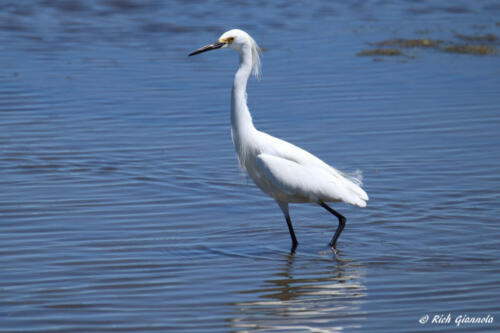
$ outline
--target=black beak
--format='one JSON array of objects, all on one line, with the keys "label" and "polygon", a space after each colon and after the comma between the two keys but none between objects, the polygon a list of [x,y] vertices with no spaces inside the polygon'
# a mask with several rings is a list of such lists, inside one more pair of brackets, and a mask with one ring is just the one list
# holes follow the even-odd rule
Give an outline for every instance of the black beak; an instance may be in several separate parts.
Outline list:
[{"label": "black beak", "polygon": [[225,43],[219,42],[215,42],[211,44],[209,44],[189,54],[189,56],[191,56],[202,53],[207,51],[216,49],[220,48],[225,45]]}]

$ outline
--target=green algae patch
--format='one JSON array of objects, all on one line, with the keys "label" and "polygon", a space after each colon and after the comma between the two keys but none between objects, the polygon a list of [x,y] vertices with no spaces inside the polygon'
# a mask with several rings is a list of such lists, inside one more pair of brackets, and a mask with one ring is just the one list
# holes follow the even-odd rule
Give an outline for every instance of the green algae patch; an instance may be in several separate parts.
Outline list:
[{"label": "green algae patch", "polygon": [[450,53],[466,54],[479,55],[493,55],[498,53],[497,49],[489,45],[454,45],[452,46],[448,46],[441,48],[442,51]]},{"label": "green algae patch", "polygon": [[457,34],[456,32],[455,36],[460,39],[473,42],[493,42],[497,41],[497,36],[491,33],[484,35],[469,35]]},{"label": "green algae patch", "polygon": [[[402,56],[396,59],[409,58],[416,58],[424,54],[424,50],[427,51],[445,53],[466,54],[479,56],[500,54],[500,35],[485,31],[486,27],[485,25],[482,32],[473,32],[469,34],[461,34],[455,31],[451,31],[454,37],[446,39],[431,39],[430,36],[413,36],[418,38],[412,38],[412,36],[393,38],[366,43],[374,48],[357,52],[357,56],[368,56],[384,58],[384,56]],[[429,33],[429,30],[420,30],[419,33],[423,35]]]},{"label": "green algae patch", "polygon": [[402,53],[399,49],[387,48],[375,48],[377,49],[373,49],[361,51],[357,53],[357,56],[398,56],[402,55]]},{"label": "green algae patch", "polygon": [[442,41],[423,38],[411,39],[396,38],[398,39],[385,40],[381,42],[377,43],[377,46],[382,47],[388,46],[405,48],[416,47],[435,47],[439,45]]}]

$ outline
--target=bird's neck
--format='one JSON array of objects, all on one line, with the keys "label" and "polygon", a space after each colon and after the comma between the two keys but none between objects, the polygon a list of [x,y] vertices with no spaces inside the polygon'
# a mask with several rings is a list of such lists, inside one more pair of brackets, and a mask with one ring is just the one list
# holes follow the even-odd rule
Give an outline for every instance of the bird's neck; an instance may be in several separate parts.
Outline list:
[{"label": "bird's neck", "polygon": [[240,136],[250,131],[255,129],[252,120],[252,118],[247,105],[247,97],[246,88],[248,79],[252,70],[252,55],[250,47],[245,47],[240,50],[240,65],[238,70],[235,75],[232,89],[231,106],[231,121],[233,136],[235,135]]}]

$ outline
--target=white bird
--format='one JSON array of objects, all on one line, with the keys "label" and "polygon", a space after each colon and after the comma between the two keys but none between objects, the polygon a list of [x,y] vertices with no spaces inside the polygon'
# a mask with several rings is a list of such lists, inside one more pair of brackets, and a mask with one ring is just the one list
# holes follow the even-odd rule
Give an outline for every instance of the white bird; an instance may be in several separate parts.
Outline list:
[{"label": "white bird", "polygon": [[361,176],[348,176],[335,169],[310,153],[292,144],[257,130],[254,126],[247,104],[246,86],[251,73],[258,77],[260,73],[259,47],[252,37],[244,31],[237,29],[227,31],[221,35],[217,42],[205,46],[189,54],[190,56],[214,49],[230,48],[238,52],[240,64],[234,78],[231,97],[231,134],[239,162],[243,168],[262,191],[275,199],[284,214],[292,240],[292,253],[298,245],[289,214],[289,203],[316,203],[323,207],[338,218],[339,224],[329,245],[335,249],[337,240],[345,225],[346,218],[326,204],[326,202],[343,202],[364,208],[369,197],[361,187]]}]

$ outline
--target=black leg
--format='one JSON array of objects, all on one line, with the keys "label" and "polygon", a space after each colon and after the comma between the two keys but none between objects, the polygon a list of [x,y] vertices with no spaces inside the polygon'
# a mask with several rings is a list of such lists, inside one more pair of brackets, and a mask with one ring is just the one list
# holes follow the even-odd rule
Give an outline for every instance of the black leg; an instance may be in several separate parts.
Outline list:
[{"label": "black leg", "polygon": [[338,226],[332,239],[329,244],[331,247],[335,248],[336,246],[336,242],[341,233],[345,226],[346,220],[346,218],[342,215],[327,205],[323,202],[320,201],[319,204],[328,211],[332,214],[336,216],[338,218],[339,222]]},{"label": "black leg", "polygon": [[292,246],[291,251],[292,253],[296,251],[295,250],[298,244],[293,228],[290,217],[287,214],[286,216],[286,220],[288,227],[292,240]]},{"label": "black leg", "polygon": [[287,202],[283,202],[277,201],[277,202],[281,209],[286,219],[291,238],[292,238],[292,244],[291,253],[293,254],[298,244],[293,228],[291,220],[289,214],[289,209],[288,204]]}]

